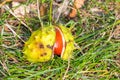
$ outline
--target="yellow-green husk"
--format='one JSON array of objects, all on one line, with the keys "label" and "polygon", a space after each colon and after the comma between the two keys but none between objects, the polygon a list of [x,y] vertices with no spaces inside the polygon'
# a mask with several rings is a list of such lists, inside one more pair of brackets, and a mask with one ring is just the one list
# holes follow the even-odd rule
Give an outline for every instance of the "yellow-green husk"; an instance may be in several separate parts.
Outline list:
[{"label": "yellow-green husk", "polygon": [[55,38],[56,34],[55,31],[55,27],[59,27],[61,30],[64,36],[66,45],[64,53],[61,56],[61,57],[63,60],[67,60],[71,58],[72,56],[72,55],[74,48],[74,38],[71,33],[70,29],[64,26],[60,25],[61,26],[46,26],[41,29],[38,30],[33,32],[29,39],[26,41],[23,49],[23,52],[26,59],[31,62],[44,62],[48,61],[52,59],[54,55],[53,52],[53,47],[55,43]]},{"label": "yellow-green husk", "polygon": [[55,31],[53,27],[51,26],[47,27],[42,28],[44,29],[40,29],[36,31],[34,31],[28,41],[26,41],[24,47],[23,51],[24,55],[27,59],[28,61],[33,62],[45,62],[49,60],[53,57],[53,53],[52,46],[54,45],[55,39]]}]

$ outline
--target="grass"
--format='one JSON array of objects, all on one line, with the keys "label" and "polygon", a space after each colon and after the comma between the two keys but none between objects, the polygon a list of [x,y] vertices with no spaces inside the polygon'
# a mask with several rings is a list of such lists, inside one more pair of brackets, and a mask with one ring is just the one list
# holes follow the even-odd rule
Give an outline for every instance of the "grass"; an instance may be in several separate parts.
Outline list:
[{"label": "grass", "polygon": [[[99,2],[96,0],[88,0],[90,1],[86,1],[85,5],[78,11],[78,16],[74,19],[70,19],[66,18],[62,15],[59,20],[62,20],[65,25],[68,26],[74,25],[74,30],[73,32],[75,37],[76,47],[77,48],[73,53],[73,59],[67,62],[68,61],[62,61],[60,57],[56,56],[51,60],[47,62],[43,63],[31,63],[25,60],[22,52],[23,44],[22,40],[27,40],[31,34],[30,30],[22,24],[13,16],[11,17],[9,12],[7,11],[1,14],[0,15],[0,46],[0,80],[53,80],[63,80],[61,79],[70,80],[119,80],[120,78],[120,54],[119,56],[120,50],[120,38],[115,38],[113,34],[116,28],[120,23],[120,19],[116,15],[120,8],[119,6],[117,6],[119,3],[112,0],[106,0],[103,2]],[[26,17],[24,22],[33,30],[35,30],[39,28],[40,24],[39,18],[38,17],[32,18]],[[51,16],[49,12],[50,11],[51,13],[51,9],[48,9],[48,14],[41,18],[43,24],[49,24],[49,20],[51,21]],[[5,26],[6,22],[11,24],[12,26],[11,28],[15,33],[21,37],[21,39]],[[104,12],[100,12],[100,14],[93,12],[91,12],[91,8],[96,8],[96,7],[102,10]],[[43,3],[45,3],[49,4],[50,1],[46,0],[43,0]],[[11,23],[10,20],[16,21],[16,22]],[[35,1],[30,0],[30,3],[35,2]],[[28,4],[29,2],[25,3]],[[48,20],[49,17],[50,19]]]}]

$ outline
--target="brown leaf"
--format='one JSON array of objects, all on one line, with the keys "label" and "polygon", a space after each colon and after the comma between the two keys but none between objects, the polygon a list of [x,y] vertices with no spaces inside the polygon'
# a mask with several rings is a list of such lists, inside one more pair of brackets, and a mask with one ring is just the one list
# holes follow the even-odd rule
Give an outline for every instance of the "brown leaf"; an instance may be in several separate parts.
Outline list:
[{"label": "brown leaf", "polygon": [[24,16],[30,12],[30,7],[25,5],[22,5],[18,2],[12,2],[13,11],[16,16],[17,17],[22,18],[26,17]]},{"label": "brown leaf", "polygon": [[77,13],[77,11],[74,7],[74,9],[72,9],[71,13],[69,15],[70,18],[72,18],[76,17]]},{"label": "brown leaf", "polygon": [[74,3],[75,8],[77,9],[81,8],[84,4],[84,1],[86,0],[75,0]]},{"label": "brown leaf", "polygon": [[81,8],[84,4],[84,1],[86,0],[74,0],[74,7],[69,15],[70,18],[72,18],[76,17],[77,13],[77,9]]},{"label": "brown leaf", "polygon": [[46,11],[46,4],[42,4],[40,7],[40,15],[41,17],[45,15]]}]

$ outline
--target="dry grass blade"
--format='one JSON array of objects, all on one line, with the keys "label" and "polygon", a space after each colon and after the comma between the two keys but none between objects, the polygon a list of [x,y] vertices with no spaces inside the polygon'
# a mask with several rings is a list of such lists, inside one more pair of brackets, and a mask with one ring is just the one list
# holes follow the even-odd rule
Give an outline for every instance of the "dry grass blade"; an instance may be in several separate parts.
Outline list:
[{"label": "dry grass blade", "polygon": [[7,23],[4,25],[9,28],[11,30],[15,37],[16,35],[21,41],[25,43],[25,41],[14,31],[11,27],[11,25],[10,25]]},{"label": "dry grass blade", "polygon": [[0,4],[0,8],[8,2],[11,2],[13,0],[6,0],[1,3]]},{"label": "dry grass blade", "polygon": [[40,15],[41,15],[39,7],[39,0],[37,0],[37,7],[38,17],[40,21],[41,26],[43,27],[43,25]]},{"label": "dry grass blade", "polygon": [[11,14],[19,21],[27,28],[32,32],[31,28],[24,23],[21,19],[17,17],[14,13],[9,7],[10,6],[6,5],[2,7],[5,9],[5,10],[10,12],[10,14]]},{"label": "dry grass blade", "polygon": [[[10,75],[9,70],[4,60],[3,63],[1,60],[0,63],[5,71],[8,72],[9,76]],[[5,75],[5,74],[4,73],[4,75]]]},{"label": "dry grass blade", "polygon": [[[15,5],[10,7],[8,2],[1,7],[0,11],[0,80],[96,80],[119,80],[120,78],[120,30],[119,3],[118,6],[114,0],[98,0],[100,1],[94,0],[57,0],[62,2],[56,2],[56,0],[30,0],[26,0],[26,2],[23,2],[16,6]],[[31,63],[27,61],[23,55],[23,47],[24,43],[22,41],[26,40],[30,37],[31,33],[29,29],[30,28],[33,30],[39,30],[40,22],[40,17],[44,25],[54,24],[53,21],[61,24],[66,25],[66,27],[71,28],[70,30],[74,36],[75,42],[74,47],[75,45],[75,49],[73,52],[73,56],[69,62],[63,60],[58,56],[54,56],[50,61],[43,63]],[[23,10],[29,9],[28,13],[26,12],[23,18],[19,17],[19,19],[15,11],[16,9],[23,6],[26,8],[22,8],[20,12]],[[72,10],[72,9],[76,10],[76,12],[75,17],[71,18],[69,15],[70,13],[67,15],[63,14],[66,12]],[[84,5],[81,9],[75,9],[79,7],[80,7],[81,3],[80,2],[74,3],[74,1],[86,1]],[[47,6],[45,14],[46,15],[40,16],[45,13],[41,11],[45,9],[44,8],[40,8],[44,2]],[[12,2],[17,1],[23,1],[21,0],[12,0]],[[7,1],[5,0],[1,0],[0,2]],[[55,18],[54,17],[54,13],[55,15],[56,13]],[[2,8],[4,11],[1,10]]]},{"label": "dry grass blade", "polygon": [[65,80],[67,74],[70,67],[70,58],[68,61],[68,65],[65,73],[62,79],[63,80]]},{"label": "dry grass blade", "polygon": [[65,11],[66,11],[67,8],[69,3],[69,0],[64,0],[63,4],[59,7],[57,11],[58,13],[57,18],[55,22],[56,23],[58,21],[61,14],[62,13]]},{"label": "dry grass blade", "polygon": [[77,13],[77,9],[81,8],[84,4],[84,1],[86,0],[74,0],[74,7],[69,15],[69,17],[73,18],[76,17]]}]

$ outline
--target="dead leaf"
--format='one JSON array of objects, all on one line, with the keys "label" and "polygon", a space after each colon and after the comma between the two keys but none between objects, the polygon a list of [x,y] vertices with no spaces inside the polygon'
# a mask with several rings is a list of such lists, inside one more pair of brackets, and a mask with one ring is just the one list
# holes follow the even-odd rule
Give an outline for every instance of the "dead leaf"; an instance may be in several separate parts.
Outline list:
[{"label": "dead leaf", "polygon": [[34,3],[30,4],[27,6],[31,9],[30,10],[29,16],[31,17],[34,17],[38,15],[36,14],[37,10],[37,4],[36,3],[32,4]]},{"label": "dead leaf", "polygon": [[[62,14],[63,14],[67,11],[69,2],[69,0],[64,0],[60,5],[59,3],[59,7],[58,7],[54,5],[53,8],[53,21],[54,19],[56,23],[59,19],[61,15]],[[55,3],[54,1],[53,4]]]},{"label": "dead leaf", "polygon": [[69,15],[70,18],[72,18],[76,17],[77,13],[77,10],[76,9],[72,9],[71,13]]},{"label": "dead leaf", "polygon": [[45,15],[46,11],[46,4],[42,4],[40,7],[40,15],[41,17]]},{"label": "dead leaf", "polygon": [[77,9],[81,8],[84,4],[84,1],[86,0],[74,0],[74,5],[72,10],[70,14],[69,15],[70,18],[72,18],[76,17],[77,13]]},{"label": "dead leaf", "polygon": [[105,13],[103,10],[96,7],[95,8],[91,8],[90,11],[91,11],[93,15],[98,15],[99,16]]},{"label": "dead leaf", "polygon": [[74,3],[75,8],[77,9],[81,8],[84,4],[84,1],[86,0],[75,0]]},{"label": "dead leaf", "polygon": [[30,7],[25,5],[22,5],[18,2],[12,2],[12,5],[14,13],[16,16],[17,17],[24,18],[24,16],[30,12]]}]

